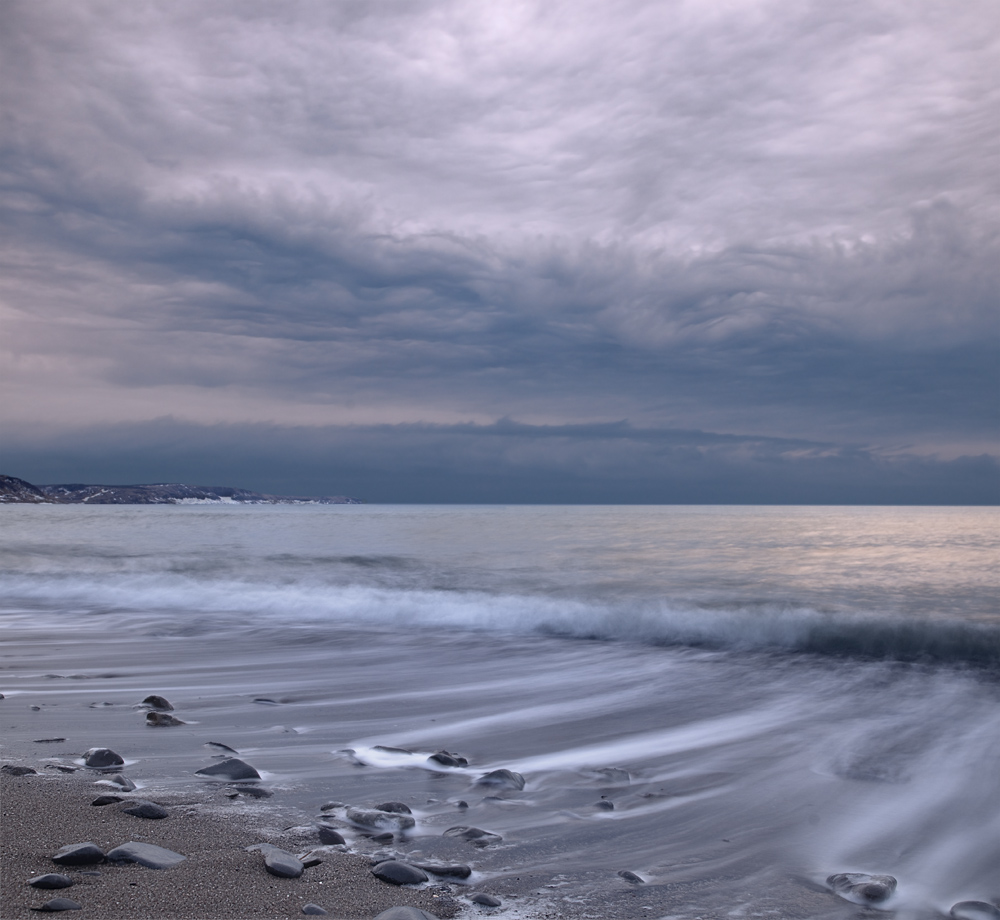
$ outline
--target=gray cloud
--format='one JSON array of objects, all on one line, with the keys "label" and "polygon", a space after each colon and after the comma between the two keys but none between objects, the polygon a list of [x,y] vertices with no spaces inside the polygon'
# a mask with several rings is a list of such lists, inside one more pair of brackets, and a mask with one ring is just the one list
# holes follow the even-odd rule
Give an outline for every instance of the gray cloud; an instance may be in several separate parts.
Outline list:
[{"label": "gray cloud", "polygon": [[[78,427],[175,415],[192,423],[305,421],[323,431],[379,431],[390,453],[424,423],[477,419],[482,437],[499,417],[531,420],[547,431],[628,418],[635,431],[753,432],[746,443],[804,440],[838,457],[794,467],[829,471],[831,491],[847,466],[894,495],[885,457],[902,451],[921,476],[965,469],[932,460],[997,452],[998,98],[992,64],[1000,17],[993,5],[768,2],[513,5],[498,9],[437,2],[399,4],[115,3],[7,3],[0,15],[0,199],[3,244],[0,296],[8,357],[8,423]],[[617,439],[567,437],[564,447],[585,466]],[[723,479],[738,468],[709,451],[697,467]],[[633,433],[627,443],[661,443]]]}]

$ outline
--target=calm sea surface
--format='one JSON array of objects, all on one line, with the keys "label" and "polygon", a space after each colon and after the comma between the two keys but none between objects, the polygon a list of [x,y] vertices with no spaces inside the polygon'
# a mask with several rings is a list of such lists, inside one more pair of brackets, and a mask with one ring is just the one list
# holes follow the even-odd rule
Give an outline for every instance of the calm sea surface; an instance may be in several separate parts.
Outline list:
[{"label": "calm sea surface", "polygon": [[[583,915],[600,903],[622,916],[702,917],[747,915],[851,916],[822,886],[827,875],[845,870],[893,874],[900,882],[892,906],[900,917],[931,916],[958,900],[1000,898],[1000,510],[989,508],[286,506],[0,506],[0,608],[4,734],[7,747],[79,724],[63,755],[106,744],[131,759],[129,775],[147,787],[196,782],[193,772],[213,760],[205,742],[225,742],[261,771],[281,805],[308,818],[327,800],[363,805],[399,798],[415,808],[417,831],[388,850],[408,858],[465,858],[527,917],[547,898]],[[186,726],[148,730],[133,705],[150,692],[169,697]],[[474,825],[502,835],[503,843],[479,850],[440,835],[452,825]],[[501,766],[524,774],[526,789],[492,795],[475,778]],[[435,769],[426,756],[443,748],[469,758],[468,769]],[[617,877],[624,868],[648,880],[640,889]],[[347,833],[358,852],[377,852],[373,843]],[[810,906],[794,909],[797,890]]]}]

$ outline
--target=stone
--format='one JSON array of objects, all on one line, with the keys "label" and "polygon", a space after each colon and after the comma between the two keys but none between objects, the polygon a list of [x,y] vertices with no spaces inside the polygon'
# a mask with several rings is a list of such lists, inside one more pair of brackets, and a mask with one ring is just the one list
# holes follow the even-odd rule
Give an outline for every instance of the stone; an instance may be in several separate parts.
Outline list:
[{"label": "stone", "polygon": [[644,884],[645,880],[637,874],[629,870],[621,870],[616,874],[626,881],[633,884]]},{"label": "stone", "polygon": [[463,800],[459,800],[456,804],[456,807],[460,809],[468,809],[469,805],[467,801]]},{"label": "stone", "polygon": [[268,798],[272,797],[274,793],[266,787],[254,785],[233,785],[231,789],[233,793],[247,796],[255,798]]},{"label": "stone", "polygon": [[443,833],[444,836],[455,837],[462,839],[478,847],[485,847],[502,841],[502,836],[479,828],[466,826],[456,826],[446,829]]},{"label": "stone", "polygon": [[227,759],[195,771],[196,775],[205,776],[216,779],[233,781],[260,780],[260,774],[251,766],[238,758],[227,758]]},{"label": "stone", "polygon": [[38,908],[30,908],[35,911],[50,912],[55,912],[69,910],[82,910],[82,905],[68,898],[53,898]]},{"label": "stone", "polygon": [[845,899],[859,904],[872,903],[879,903],[889,898],[896,889],[897,882],[894,877],[886,875],[870,875],[863,873],[838,873],[827,878],[827,883],[837,894]]},{"label": "stone", "polygon": [[441,750],[434,753],[428,757],[428,762],[433,762],[446,767],[463,767],[468,766],[468,759],[462,756],[448,751]]},{"label": "stone", "polygon": [[388,860],[377,864],[371,870],[372,874],[381,880],[394,885],[406,885],[419,884],[428,880],[427,874],[413,865],[396,860]]},{"label": "stone", "polygon": [[58,763],[49,763],[45,765],[45,769],[53,770],[64,773],[70,773],[77,772],[79,768],[77,766],[73,765]]},{"label": "stone", "polygon": [[164,712],[169,712],[174,710],[173,705],[163,697],[156,694],[151,694],[142,700],[142,705],[148,706],[152,709]]},{"label": "stone", "polygon": [[104,852],[91,841],[63,846],[52,858],[53,862],[62,865],[72,866],[85,865],[91,865],[103,862],[105,858]]},{"label": "stone", "polygon": [[476,785],[488,786],[518,790],[523,790],[525,785],[525,778],[520,774],[504,768],[485,773],[476,781]]},{"label": "stone", "polygon": [[391,843],[394,839],[394,835],[390,832],[384,832],[371,836],[369,839],[373,842],[384,845]]},{"label": "stone", "polygon": [[337,831],[329,826],[320,825],[318,829],[319,837],[320,842],[328,845],[345,844],[347,840]]},{"label": "stone", "polygon": [[440,877],[464,879],[471,877],[472,870],[470,866],[460,864],[452,865],[428,864],[420,863],[414,865],[418,868],[426,872]]},{"label": "stone", "polygon": [[117,803],[124,801],[120,796],[114,795],[101,795],[94,799],[91,803],[92,806],[104,806]]},{"label": "stone", "polygon": [[415,821],[412,816],[405,814],[399,814],[372,809],[366,809],[351,807],[346,810],[346,818],[358,826],[381,830],[399,831],[415,827]]},{"label": "stone", "polygon": [[151,711],[146,713],[146,724],[155,727],[164,727],[179,726],[187,724],[187,723],[167,713],[155,711]]},{"label": "stone", "polygon": [[629,785],[631,778],[629,772],[623,768],[615,767],[607,767],[594,770],[593,772],[599,779],[611,784],[620,785]]},{"label": "stone", "polygon": [[282,878],[297,878],[302,875],[305,867],[302,861],[290,853],[270,844],[262,844],[256,847],[263,855],[265,868],[269,874]]},{"label": "stone", "polygon": [[64,737],[55,737],[53,738],[34,739],[33,743],[45,744],[46,743],[59,743],[66,742],[67,739]]},{"label": "stone", "polygon": [[137,787],[133,782],[122,774],[117,773],[100,782],[107,784],[111,784],[116,786],[124,791],[129,792],[134,791]]},{"label": "stone", "polygon": [[55,873],[49,873],[29,879],[27,884],[40,889],[61,889],[73,886],[73,881],[66,875]]},{"label": "stone", "polygon": [[371,749],[389,753],[412,754],[413,752],[407,749],[389,746],[379,745],[375,745]]},{"label": "stone", "polygon": [[408,906],[395,906],[382,912],[375,917],[374,920],[439,920],[436,916],[416,907]]},{"label": "stone", "polygon": [[953,905],[950,910],[950,916],[956,920],[1000,920],[1000,908],[987,902],[979,901],[961,901]]},{"label": "stone", "polygon": [[111,767],[120,766],[124,764],[124,759],[118,753],[106,748],[91,748],[83,756],[85,766],[92,769],[105,769]]},{"label": "stone", "polygon": [[313,903],[310,903],[303,906],[302,911],[303,914],[312,915],[326,915],[329,913],[325,909],[318,905]]},{"label": "stone", "polygon": [[603,799],[595,803],[595,807],[600,810],[612,811],[615,807],[613,801]]},{"label": "stone", "polygon": [[502,902],[496,897],[483,893],[477,893],[470,898],[471,902],[482,906],[493,907],[500,907]]},{"label": "stone", "polygon": [[146,819],[151,819],[156,820],[168,817],[168,810],[156,803],[144,800],[139,800],[129,807],[120,809],[123,813]]},{"label": "stone", "polygon": [[37,771],[31,767],[8,764],[4,764],[0,769],[3,774],[14,776],[36,775]]},{"label": "stone", "polygon": [[295,856],[302,863],[304,868],[311,868],[323,863],[323,859],[319,851],[311,850]]},{"label": "stone", "polygon": [[238,754],[238,751],[224,744],[217,742],[206,742],[204,746],[214,749],[222,751],[229,754]]},{"label": "stone", "polygon": [[264,705],[278,706],[282,703],[273,699],[267,698],[254,698],[252,702]]},{"label": "stone", "polygon": [[412,813],[411,809],[404,803],[396,801],[390,801],[375,806],[376,809],[380,811],[398,814],[404,814],[408,815]]},{"label": "stone", "polygon": [[130,841],[107,852],[107,860],[114,862],[133,862],[148,868],[157,869],[167,869],[178,865],[187,858],[183,855],[161,847],[145,843]]}]

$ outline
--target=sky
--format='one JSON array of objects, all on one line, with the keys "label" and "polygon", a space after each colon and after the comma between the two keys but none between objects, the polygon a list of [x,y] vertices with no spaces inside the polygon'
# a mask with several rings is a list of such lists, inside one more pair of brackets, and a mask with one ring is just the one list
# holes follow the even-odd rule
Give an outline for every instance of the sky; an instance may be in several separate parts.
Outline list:
[{"label": "sky", "polygon": [[373,502],[998,503],[1000,491],[1000,9],[995,0],[576,0],[572,3],[312,0],[5,0],[0,6],[0,307],[2,471],[35,482],[188,482],[293,494],[347,494]]}]

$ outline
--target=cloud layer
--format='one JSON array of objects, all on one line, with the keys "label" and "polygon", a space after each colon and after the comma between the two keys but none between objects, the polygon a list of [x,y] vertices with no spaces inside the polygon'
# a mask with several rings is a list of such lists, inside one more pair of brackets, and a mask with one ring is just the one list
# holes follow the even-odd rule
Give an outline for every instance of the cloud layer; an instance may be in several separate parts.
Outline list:
[{"label": "cloud layer", "polygon": [[[699,484],[695,500],[757,500],[752,471],[766,454],[809,472],[785,476],[787,500],[846,500],[852,476],[858,500],[897,500],[888,467],[966,495],[953,481],[979,482],[975,500],[997,500],[996,462],[997,451],[1000,93],[995,80],[1000,14],[991,2],[788,4],[758,0],[549,4],[378,3],[132,2],[21,0],[0,11],[0,293],[5,371],[4,422],[24,463],[84,453],[109,430],[149,443],[131,478],[201,479],[197,468],[148,476],[163,416],[193,458],[221,451],[238,428],[251,487],[305,476],[322,491],[345,491],[265,449],[277,425],[306,454],[333,438],[350,444],[359,467],[386,473],[367,480],[370,498],[391,494],[408,469],[383,456],[412,455],[414,499],[443,500],[461,454],[468,500],[535,500],[553,469],[579,483],[578,500],[603,492],[677,501],[676,477]],[[691,457],[662,453],[679,431]],[[633,463],[635,489],[611,487]]]}]

